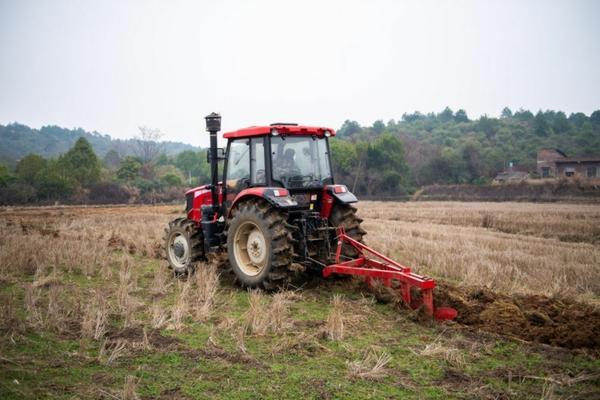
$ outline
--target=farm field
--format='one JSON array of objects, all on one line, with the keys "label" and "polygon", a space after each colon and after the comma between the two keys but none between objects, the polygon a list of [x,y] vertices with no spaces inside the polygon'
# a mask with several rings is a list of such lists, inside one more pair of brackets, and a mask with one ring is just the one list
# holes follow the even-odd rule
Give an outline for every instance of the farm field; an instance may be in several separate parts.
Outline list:
[{"label": "farm field", "polygon": [[183,206],[10,208],[0,209],[0,398],[128,399],[263,398],[389,398],[590,399],[600,392],[600,206],[559,204],[428,202],[362,202],[358,204],[368,244],[417,271],[437,278],[436,301],[460,311],[456,322],[430,322],[402,307],[390,293],[369,291],[361,282],[345,279],[323,280],[314,275],[298,279],[294,286],[276,293],[245,292],[234,285],[224,266],[201,264],[197,274],[186,280],[172,277],[162,257],[162,237],[165,224],[182,213]]}]

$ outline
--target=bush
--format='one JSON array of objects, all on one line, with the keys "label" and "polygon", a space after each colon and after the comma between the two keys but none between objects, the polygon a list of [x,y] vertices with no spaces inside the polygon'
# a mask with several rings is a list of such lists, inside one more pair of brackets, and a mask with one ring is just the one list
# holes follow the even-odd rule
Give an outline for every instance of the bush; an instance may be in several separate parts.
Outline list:
[{"label": "bush", "polygon": [[34,202],[37,200],[37,194],[36,189],[32,186],[28,184],[20,183],[10,183],[5,187],[0,190],[0,204],[7,205],[18,204],[22,204]]},{"label": "bush", "polygon": [[131,192],[126,188],[116,183],[110,182],[102,182],[104,183],[99,183],[90,187],[88,198],[89,203],[96,204],[119,204],[128,203],[130,200]]}]

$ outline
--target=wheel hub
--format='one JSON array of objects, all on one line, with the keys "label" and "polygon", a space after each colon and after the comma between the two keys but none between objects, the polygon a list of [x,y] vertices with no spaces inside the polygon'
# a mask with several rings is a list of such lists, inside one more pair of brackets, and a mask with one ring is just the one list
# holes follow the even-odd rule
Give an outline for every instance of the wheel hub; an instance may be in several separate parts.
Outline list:
[{"label": "wheel hub", "polygon": [[186,238],[186,237],[181,234],[175,234],[172,238],[168,247],[170,261],[173,266],[176,270],[183,270],[188,267],[189,257],[190,259],[190,247]]},{"label": "wheel hub", "polygon": [[233,251],[236,262],[243,274],[250,276],[257,276],[267,266],[268,260],[269,247],[267,242],[263,233],[256,223],[250,221],[246,221],[239,226],[234,235],[234,246]]},{"label": "wheel hub", "polygon": [[179,242],[175,242],[173,247],[175,256],[178,258],[182,258],[185,253],[185,248],[183,244]]},{"label": "wheel hub", "polygon": [[247,244],[248,254],[252,262],[256,264],[259,264],[263,262],[266,254],[265,247],[265,242],[264,237],[258,229],[254,229],[249,235]]}]

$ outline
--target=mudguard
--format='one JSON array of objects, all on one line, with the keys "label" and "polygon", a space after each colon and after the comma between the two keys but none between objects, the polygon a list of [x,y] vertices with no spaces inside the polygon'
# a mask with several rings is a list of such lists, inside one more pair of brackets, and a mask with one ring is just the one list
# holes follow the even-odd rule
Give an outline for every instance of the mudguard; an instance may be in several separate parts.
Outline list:
[{"label": "mudguard", "polygon": [[328,185],[323,188],[323,201],[321,207],[321,211],[320,215],[324,218],[329,218],[331,211],[335,203],[348,204],[357,202],[358,200],[355,195],[348,191],[347,187],[344,185]]},{"label": "mudguard", "polygon": [[251,188],[245,189],[238,193],[228,210],[228,218],[231,214],[231,210],[236,207],[237,204],[252,197],[265,199],[268,202],[275,207],[280,208],[290,208],[298,205],[296,201],[291,197],[289,192],[286,188],[272,187],[259,187],[255,188]]}]

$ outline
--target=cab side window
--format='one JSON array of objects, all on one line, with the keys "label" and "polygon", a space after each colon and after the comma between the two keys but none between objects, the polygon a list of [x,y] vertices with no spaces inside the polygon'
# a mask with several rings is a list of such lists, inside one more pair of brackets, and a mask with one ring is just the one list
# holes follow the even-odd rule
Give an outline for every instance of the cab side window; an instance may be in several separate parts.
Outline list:
[{"label": "cab side window", "polygon": [[228,192],[238,192],[246,188],[250,182],[250,139],[239,139],[231,142],[229,149],[227,169],[226,185]]},{"label": "cab side window", "polygon": [[251,138],[251,175],[252,173],[251,181],[252,185],[266,185],[265,162],[264,138],[260,137],[258,138]]}]

